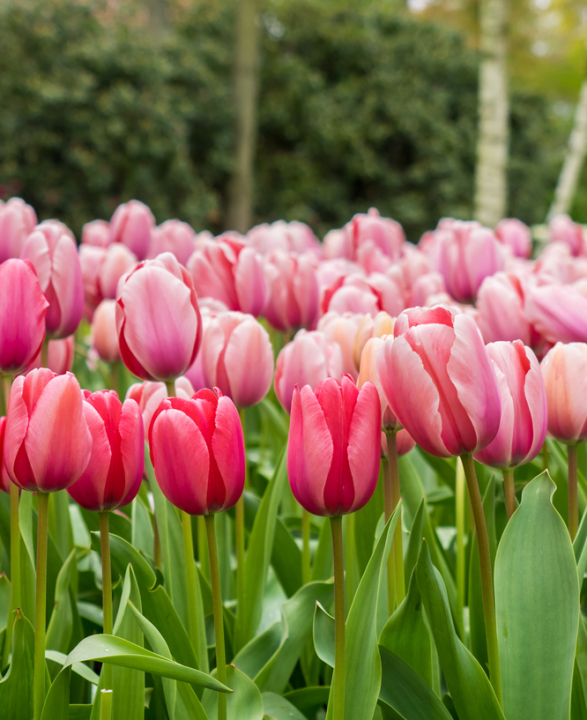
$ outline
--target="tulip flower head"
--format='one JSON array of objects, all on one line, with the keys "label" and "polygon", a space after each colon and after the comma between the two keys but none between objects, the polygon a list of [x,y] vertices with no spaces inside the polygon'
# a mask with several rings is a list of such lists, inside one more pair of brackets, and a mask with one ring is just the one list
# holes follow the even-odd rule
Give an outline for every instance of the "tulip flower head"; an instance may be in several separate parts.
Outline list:
[{"label": "tulip flower head", "polygon": [[6,470],[4,462],[4,446],[6,423],[6,417],[0,417],[0,490],[8,494],[10,493],[10,479]]},{"label": "tulip flower head", "polygon": [[20,198],[14,197],[4,203],[0,202],[0,264],[8,259],[20,257],[22,246],[26,238],[32,231],[37,223],[37,218],[34,209]]},{"label": "tulip flower head", "polygon": [[155,219],[149,208],[141,202],[136,200],[132,200],[119,206],[115,211],[110,221],[111,234],[112,242],[123,243],[136,255],[139,260],[144,260],[148,255],[151,243],[151,238],[155,225]]},{"label": "tulip flower head", "polygon": [[[147,438],[151,421],[154,414],[162,400],[168,397],[168,390],[166,384],[162,382],[152,382],[146,381],[141,383],[135,383],[128,388],[126,395],[126,400],[131,399],[137,402],[143,419],[144,431],[145,436]],[[174,385],[175,396],[178,398],[188,400],[194,395],[194,389],[191,383],[187,377],[183,376],[176,379]]]},{"label": "tulip flower head", "polygon": [[82,229],[81,241],[82,245],[94,246],[104,248],[108,247],[112,242],[112,232],[109,224],[106,220],[97,219],[85,224]]},{"label": "tulip flower head", "polygon": [[516,257],[529,258],[532,252],[532,237],[529,227],[519,220],[514,218],[508,218],[500,221],[497,226],[495,232],[498,241],[510,248]]},{"label": "tulip flower head", "polygon": [[308,252],[301,255],[279,251],[265,257],[265,274],[268,292],[265,313],[266,318],[274,328],[282,332],[313,327],[318,318],[319,291],[315,267],[315,257]]},{"label": "tulip flower head", "polygon": [[557,343],[546,355],[540,364],[546,390],[548,414],[548,432],[550,436],[563,443],[572,444],[587,441],[587,343],[571,343],[567,344]]},{"label": "tulip flower head", "polygon": [[[50,370],[58,375],[62,375],[72,370],[75,347],[74,337],[73,335],[66,338],[57,340],[50,340],[48,343],[47,363]],[[27,367],[26,371],[41,367],[41,350],[32,361]]]},{"label": "tulip flower head", "polygon": [[102,360],[106,362],[112,363],[120,360],[120,355],[116,325],[116,301],[106,299],[101,302],[96,309],[92,321],[92,346]]},{"label": "tulip flower head", "polygon": [[149,257],[153,258],[164,252],[171,252],[178,260],[181,264],[185,266],[196,247],[196,234],[192,227],[187,223],[174,219],[164,221],[164,223],[153,230],[149,253]]}]

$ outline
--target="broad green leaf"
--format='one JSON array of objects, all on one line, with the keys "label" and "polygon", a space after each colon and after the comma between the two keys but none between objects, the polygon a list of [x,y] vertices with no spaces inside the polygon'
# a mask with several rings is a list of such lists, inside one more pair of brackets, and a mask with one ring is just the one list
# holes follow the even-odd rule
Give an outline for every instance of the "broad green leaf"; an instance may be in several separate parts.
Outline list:
[{"label": "broad green leaf", "polygon": [[372,553],[376,540],[376,530],[379,520],[384,512],[382,492],[382,479],[380,474],[380,479],[372,496],[365,506],[358,511],[352,514],[354,519],[356,557],[358,565],[359,576],[361,576],[366,568]]},{"label": "broad green leaf", "polygon": [[[72,671],[92,684],[97,685],[99,681],[99,676],[93,670],[83,663],[77,663],[71,666]],[[47,650],[45,654],[46,659],[56,663],[63,667],[67,659],[67,655],[53,650]]]},{"label": "broad green leaf", "polygon": [[282,587],[288,597],[292,597],[302,586],[301,561],[301,552],[296,542],[287,528],[281,520],[277,517],[275,528],[275,534],[271,559],[271,564]]},{"label": "broad green leaf", "polygon": [[393,710],[406,720],[450,720],[451,716],[438,697],[420,675],[397,655],[381,645],[380,650],[382,666],[382,679],[379,700],[380,705],[387,710]]},{"label": "broad green leaf", "polygon": [[70,678],[72,668],[69,665],[61,670],[51,685],[43,706],[41,720],[68,720],[69,716]]},{"label": "broad green leaf", "polygon": [[[140,587],[151,588],[155,585],[157,579],[155,573],[144,556],[140,553],[129,543],[121,537],[110,533],[110,546],[112,566],[123,578],[127,570],[128,564],[132,565],[133,571]],[[92,532],[92,546],[98,553],[100,550],[100,536],[99,532]]]},{"label": "broad green leaf", "polygon": [[33,715],[33,666],[34,644],[34,631],[29,621],[17,610],[12,617],[15,616],[12,640],[12,661],[8,672],[0,682],[0,706],[2,717],[12,720],[30,720]]},{"label": "broad green leaf", "polygon": [[50,494],[48,521],[48,528],[49,534],[63,562],[68,557],[74,546],[69,510],[69,496],[65,490],[61,490]]},{"label": "broad green leaf", "polygon": [[335,661],[335,619],[317,602],[315,607],[313,629],[313,640],[316,653],[321,660],[328,665],[333,668]]},{"label": "broad green leaf", "polygon": [[505,529],[497,554],[495,566],[495,589],[499,652],[501,669],[504,711],[508,720],[550,720],[569,717],[572,678],[579,619],[579,590],[573,549],[564,522],[551,503],[555,487],[547,474],[543,472],[523,490],[522,502]]},{"label": "broad green leaf", "polygon": [[323,518],[317,546],[312,565],[312,580],[326,580],[333,577],[333,560],[332,541],[330,525],[328,518]]},{"label": "broad green leaf", "polygon": [[[233,665],[228,665],[227,670],[227,685],[233,692],[227,699],[227,720],[261,720],[263,716],[263,703],[259,690],[250,678]],[[213,719],[217,718],[218,698],[217,693],[206,690],[202,698],[202,704],[209,718]]]},{"label": "broad green leaf", "polygon": [[455,630],[445,585],[439,572],[432,563],[428,549],[427,543],[423,543],[416,569],[416,577],[439,656],[442,670],[460,720],[505,720],[488,678],[476,659],[461,642]]},{"label": "broad green leaf", "polygon": [[406,587],[409,585],[412,574],[417,562],[423,537],[423,524],[425,508],[425,502],[423,498],[419,505],[410,530],[409,538],[404,560],[404,570]]},{"label": "broad green leaf", "polygon": [[3,572],[0,576],[0,632],[4,630],[7,626],[9,612],[10,608],[11,588],[11,584],[6,575]]},{"label": "broad green leaf", "polygon": [[577,661],[575,659],[572,683],[571,704],[571,720],[587,720],[587,704],[581,675]]},{"label": "broad green leaf", "polygon": [[330,688],[326,686],[310,686],[285,693],[283,697],[301,712],[308,718],[314,719],[319,709],[326,705],[328,701]]},{"label": "broad green leaf", "polygon": [[91,536],[81,512],[81,507],[74,503],[69,504],[69,512],[74,544],[76,547],[83,548],[89,548],[91,545]]},{"label": "broad green leaf", "polygon": [[71,704],[69,707],[69,713],[68,720],[90,720],[91,717],[92,705],[86,704]]},{"label": "broad green leaf", "polygon": [[296,707],[279,695],[270,692],[261,693],[264,707],[264,716],[273,720],[305,720],[305,717]]},{"label": "broad green leaf", "polygon": [[176,706],[176,718],[185,717],[189,720],[208,720],[208,716],[205,711],[192,686],[180,681],[178,684],[178,695],[179,693],[178,703]]},{"label": "broad green leaf", "polygon": [[46,639],[46,648],[67,654],[70,649],[70,644],[73,631],[73,611],[70,593],[71,576],[75,566],[76,551],[74,547],[63,565],[57,579],[55,598],[55,604],[47,630]]},{"label": "broad green leaf", "polygon": [[131,513],[132,523],[132,547],[150,557],[154,555],[154,537],[150,517],[150,511],[142,500],[138,496],[133,500]]}]

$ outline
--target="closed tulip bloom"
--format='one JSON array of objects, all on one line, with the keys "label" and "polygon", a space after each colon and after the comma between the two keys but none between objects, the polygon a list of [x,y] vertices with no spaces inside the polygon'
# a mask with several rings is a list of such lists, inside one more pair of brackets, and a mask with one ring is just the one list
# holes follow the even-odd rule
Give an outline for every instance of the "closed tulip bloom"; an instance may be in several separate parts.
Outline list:
[{"label": "closed tulip bloom", "polygon": [[149,253],[149,257],[153,258],[164,252],[171,252],[184,267],[187,264],[188,260],[196,248],[196,234],[192,227],[187,223],[175,219],[171,219],[164,222],[153,231]]},{"label": "closed tulip bloom", "polygon": [[477,305],[478,314],[477,322],[486,343],[492,342],[521,340],[524,345],[531,345],[533,335],[531,326],[526,316],[524,305],[525,300],[523,287],[518,277],[512,274],[498,273],[490,277],[485,278],[478,292]]},{"label": "closed tulip bloom", "polygon": [[102,299],[102,294],[99,286],[98,279],[101,265],[105,256],[106,250],[104,247],[82,244],[79,249],[79,256],[82,274],[84,292],[85,312],[86,319],[91,320],[93,312]]},{"label": "closed tulip bloom", "polygon": [[112,232],[109,223],[104,220],[98,219],[85,224],[82,228],[81,241],[82,245],[86,245],[104,248],[108,247],[112,242]]},{"label": "closed tulip bloom", "polygon": [[11,480],[23,490],[46,492],[53,492],[65,489],[77,481],[87,467],[92,449],[92,439],[83,411],[83,396],[76,378],[70,373],[58,376],[49,369],[42,368],[33,370],[25,376],[17,376],[11,389],[6,428],[4,462]]},{"label": "closed tulip bloom", "polygon": [[339,344],[328,342],[324,334],[318,331],[310,331],[300,330],[291,342],[286,344],[279,354],[277,359],[274,384],[276,396],[286,412],[290,414],[294,388],[308,385],[313,391],[322,380],[330,376],[339,381],[343,374],[342,354]]},{"label": "closed tulip bloom", "polygon": [[348,374],[355,379],[358,377],[358,370],[355,365],[354,358],[354,347],[356,337],[364,316],[360,314],[345,313],[341,315],[333,312],[329,312],[321,318],[318,324],[318,330],[324,333],[328,341],[337,343],[340,347],[342,355],[343,367],[343,373]]},{"label": "closed tulip bloom", "polygon": [[103,300],[96,309],[92,321],[92,346],[98,354],[99,358],[106,362],[112,363],[120,360],[120,355],[116,325],[116,300]]},{"label": "closed tulip bloom", "polygon": [[315,259],[308,253],[301,255],[276,252],[266,257],[265,272],[268,292],[264,315],[273,327],[282,332],[313,327],[318,319],[319,302],[319,293],[315,267]]},{"label": "closed tulip bloom", "polygon": [[150,456],[158,483],[165,496],[172,504],[191,515],[206,515],[226,510],[235,505],[243,493],[245,472],[244,440],[238,412],[232,401],[220,392],[204,389],[195,394],[189,401],[176,398],[165,399],[161,402],[151,422],[149,433]]},{"label": "closed tulip bloom", "polygon": [[61,223],[54,221],[45,221],[36,227],[26,240],[21,251],[21,258],[28,260],[33,264],[38,277],[41,288],[49,303],[46,318],[47,336],[56,339],[67,337],[75,332],[82,318],[84,310],[84,288],[81,265],[75,241],[70,231]]},{"label": "closed tulip bloom", "polygon": [[155,219],[150,209],[140,201],[132,200],[119,206],[115,211],[110,221],[112,241],[122,243],[128,247],[140,260],[146,259],[149,253],[152,233],[155,227]]},{"label": "closed tulip bloom", "polygon": [[[371,338],[366,344],[362,354],[359,375],[357,381],[357,386],[360,390],[366,382],[371,382],[377,389],[380,401],[381,409],[381,427],[386,431],[391,431],[399,429],[401,425],[387,402],[386,395],[381,384],[380,375],[384,378],[385,383],[388,384],[393,381],[383,359],[385,357],[381,352],[387,342],[392,343],[393,337]],[[378,360],[381,356],[380,360],[382,372],[378,372]]]},{"label": "closed tulip bloom", "polygon": [[441,274],[437,272],[432,272],[419,276],[414,282],[411,290],[410,301],[410,306],[416,307],[426,305],[430,297],[446,292],[444,280]]},{"label": "closed tulip bloom", "polygon": [[292,406],[287,458],[289,482],[295,498],[306,510],[315,515],[336,516],[357,511],[366,504],[374,492],[379,474],[381,413],[377,389],[368,382],[359,391],[350,377],[343,376],[341,383],[332,378],[325,379],[313,390],[308,386],[294,390]]},{"label": "closed tulip bloom", "polygon": [[22,246],[26,238],[32,231],[37,223],[37,218],[34,209],[20,198],[15,197],[4,203],[0,202],[0,264],[8,259],[20,257]]},{"label": "closed tulip bloom", "polygon": [[192,364],[197,354],[201,338],[201,319],[195,292],[189,274],[171,253],[164,253],[153,260],[142,262],[120,280],[117,299],[116,320],[121,359],[132,374],[143,379],[169,381],[183,374]]},{"label": "closed tulip bloom", "polygon": [[[228,311],[225,305],[220,301],[210,298],[201,298],[199,301],[202,323],[202,338],[204,338],[207,327],[211,319]],[[192,393],[204,388],[208,387],[206,377],[205,379],[202,363],[202,345],[201,345],[195,360],[183,377],[188,379],[194,389]]]},{"label": "closed tulip bloom", "polygon": [[382,311],[373,318],[369,315],[365,315],[360,323],[356,333],[353,348],[353,358],[356,369],[360,370],[361,356],[364,348],[369,339],[373,337],[380,337],[393,334],[394,318],[387,313]]},{"label": "closed tulip bloom", "polygon": [[[56,340],[50,340],[48,344],[48,368],[57,375],[62,375],[72,370],[75,348],[74,335],[67,338]],[[32,361],[27,367],[26,372],[41,367],[41,350]]]},{"label": "closed tulip bloom", "polygon": [[482,463],[499,468],[513,468],[531,461],[540,452],[546,435],[547,418],[546,394],[539,364],[532,350],[524,345],[519,339],[514,342],[501,342],[491,343],[486,346],[486,351],[493,363],[499,389],[502,409],[499,429],[497,435],[489,445],[475,455],[475,459]]},{"label": "closed tulip bloom", "polygon": [[351,277],[345,279],[341,287],[334,291],[328,303],[324,308],[325,312],[334,312],[340,314],[347,313],[362,314],[360,315],[368,314],[374,317],[380,310],[380,304],[378,296],[374,293],[363,278]]},{"label": "closed tulip bloom", "polygon": [[579,256],[584,249],[585,243],[583,235],[583,230],[580,224],[573,222],[571,218],[565,214],[559,214],[552,219],[549,225],[549,231],[550,235],[549,240],[552,243],[563,243],[568,246],[573,256]]},{"label": "closed tulip bloom", "polygon": [[547,353],[541,363],[541,368],[546,390],[548,417],[547,427],[549,435],[563,443],[572,444],[587,441],[587,343],[575,343],[563,344],[559,342]]},{"label": "closed tulip bloom", "polygon": [[253,316],[235,312],[228,312],[209,320],[202,344],[202,366],[204,378],[208,388],[218,388],[240,408],[249,407],[261,401],[270,389],[273,377],[274,363],[273,350],[268,333]]},{"label": "closed tulip bloom", "polygon": [[84,415],[92,437],[92,454],[87,467],[79,479],[67,490],[71,497],[80,505],[87,510],[100,512],[114,510],[130,503],[136,496],[140,488],[144,467],[144,435],[142,419],[138,405],[133,399],[121,403],[116,392],[107,389],[93,393],[84,390]]},{"label": "closed tulip bloom", "polygon": [[98,287],[101,298],[115,299],[116,297],[118,283],[123,275],[128,272],[137,264],[138,260],[137,256],[123,244],[117,243],[113,243],[107,248],[99,267],[98,274]]},{"label": "closed tulip bloom", "polygon": [[385,371],[379,370],[379,377],[386,397],[395,415],[422,448],[431,454],[442,457],[466,454],[481,450],[491,442],[499,429],[501,407],[497,381],[479,332],[472,318],[449,307],[438,306],[430,308],[413,308],[405,311],[397,318],[394,330],[395,340],[381,350]]},{"label": "closed tulip bloom", "polygon": [[[161,401],[168,397],[168,390],[165,383],[145,381],[141,383],[136,383],[130,386],[126,394],[126,400],[132,399],[138,404],[143,420],[144,431],[145,437],[148,437],[148,433],[151,420]],[[187,377],[183,376],[176,379],[174,384],[175,396],[181,399],[187,400],[191,399],[194,394],[194,388]]]},{"label": "closed tulip bloom", "polygon": [[532,252],[532,239],[529,227],[519,220],[514,218],[500,220],[494,233],[499,241],[510,248],[516,257],[529,258]]},{"label": "closed tulip bloom", "polygon": [[6,423],[6,417],[0,417],[0,490],[8,494],[10,493],[10,479],[6,470],[4,462],[4,446]]},{"label": "closed tulip bloom", "polygon": [[277,250],[282,250],[289,252],[303,253],[307,251],[311,251],[318,256],[322,256],[322,246],[309,226],[299,221],[286,222],[282,219],[270,224],[265,223],[254,227],[247,233],[246,240],[258,252],[264,255]]},{"label": "closed tulip bloom", "polygon": [[566,343],[587,341],[587,298],[578,290],[570,285],[551,284],[531,287],[526,294],[525,307],[526,318],[546,340],[552,343],[561,342]]}]

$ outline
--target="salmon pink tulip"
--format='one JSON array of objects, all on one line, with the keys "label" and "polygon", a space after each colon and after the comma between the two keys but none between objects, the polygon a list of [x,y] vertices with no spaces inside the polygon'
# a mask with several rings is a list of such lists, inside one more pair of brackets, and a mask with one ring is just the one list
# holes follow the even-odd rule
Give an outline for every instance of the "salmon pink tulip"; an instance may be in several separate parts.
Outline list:
[{"label": "salmon pink tulip", "polygon": [[148,257],[152,234],[155,227],[155,219],[149,208],[141,202],[136,200],[132,200],[119,206],[114,212],[110,221],[110,225],[112,236],[112,241],[125,244],[141,261]]},{"label": "salmon pink tulip", "polygon": [[329,312],[321,318],[318,324],[318,330],[324,333],[328,341],[337,343],[341,349],[343,364],[343,373],[350,374],[355,380],[358,375],[358,370],[355,365],[354,358],[354,352],[355,340],[364,316],[360,314],[345,313],[341,315],[333,312]]},{"label": "salmon pink tulip", "polygon": [[558,441],[569,444],[587,441],[587,343],[571,343],[567,344],[557,343],[546,355],[540,364],[546,390],[548,417],[548,433]]},{"label": "salmon pink tulip", "polygon": [[92,321],[92,346],[97,353],[100,359],[106,362],[112,363],[120,360],[120,355],[117,330],[116,329],[116,300],[103,300],[96,309]]},{"label": "salmon pink tulip", "polygon": [[34,209],[20,198],[14,197],[4,203],[0,202],[0,264],[8,259],[20,257],[22,246],[26,238],[33,230],[37,223],[37,218]]},{"label": "salmon pink tulip", "polygon": [[191,515],[206,515],[226,510],[236,504],[243,492],[245,473],[244,440],[238,412],[232,401],[217,390],[202,389],[189,400],[177,398],[164,399],[155,412],[149,430],[149,444],[151,458],[157,481],[163,493],[172,504]]},{"label": "salmon pink tulip", "polygon": [[264,315],[272,326],[282,332],[313,327],[318,319],[319,306],[318,308],[319,293],[315,267],[315,257],[308,253],[300,255],[282,252],[275,252],[265,257],[265,273],[268,292]]},{"label": "salmon pink tulip", "polygon": [[387,313],[382,311],[373,318],[369,315],[364,316],[358,328],[353,345],[353,358],[356,369],[360,370],[361,356],[364,348],[369,339],[377,337],[382,337],[386,335],[393,335],[394,319]]}]

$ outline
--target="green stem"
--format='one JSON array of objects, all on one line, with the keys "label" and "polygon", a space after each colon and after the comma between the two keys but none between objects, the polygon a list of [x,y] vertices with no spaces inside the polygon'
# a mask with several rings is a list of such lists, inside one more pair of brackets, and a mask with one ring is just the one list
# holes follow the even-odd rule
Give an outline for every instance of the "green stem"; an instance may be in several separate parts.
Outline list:
[{"label": "green stem", "polygon": [[505,468],[503,471],[504,491],[508,520],[510,520],[516,509],[515,482],[514,484],[514,468]]},{"label": "green stem", "polygon": [[578,497],[577,474],[577,445],[568,445],[568,526],[570,537],[573,542],[578,528]]},{"label": "green stem", "polygon": [[175,388],[175,381],[173,380],[169,380],[171,381],[166,381],[166,386],[169,399],[170,398],[176,397]]},{"label": "green stem", "polygon": [[310,548],[311,526],[311,517],[309,512],[304,507],[302,510],[302,580],[304,585],[311,581],[311,565]]},{"label": "green stem", "polygon": [[[387,583],[388,605],[388,613],[390,617],[393,613],[396,606],[396,598],[394,560],[394,555],[391,551],[387,559]],[[382,458],[383,478],[383,488],[384,506],[385,522],[387,522],[392,513],[391,486],[391,480],[389,468],[389,463],[387,458]]]},{"label": "green stem", "polygon": [[112,696],[113,694],[111,689],[102,689],[100,697],[100,720],[110,720],[112,711]]},{"label": "green stem", "polygon": [[[13,613],[21,605],[21,563],[20,544],[19,501],[20,492],[18,487],[11,481],[10,486],[10,532],[11,594],[10,612],[6,629],[2,667],[7,665],[12,643],[13,621]],[[5,411],[8,415],[9,400],[12,381],[12,376],[3,376],[3,391]]]},{"label": "green stem", "polygon": [[[235,537],[237,564],[236,580],[237,602],[237,613],[242,613],[245,601],[244,577],[245,569],[245,524],[244,501],[244,496],[242,493],[235,506]],[[245,411],[241,408],[239,414],[243,431],[243,440],[245,440],[245,432],[246,428],[245,419]],[[248,487],[248,470],[246,456],[246,444],[245,446],[245,487]]]},{"label": "green stem", "polygon": [[[209,553],[214,620],[216,651],[217,679],[226,686],[226,664],[222,601],[218,555],[215,527],[215,519],[213,514],[205,516]],[[227,715],[226,694],[218,692],[218,720],[226,720]]]},{"label": "green stem", "polygon": [[49,493],[37,493],[38,505],[37,550],[36,583],[35,618],[34,667],[34,720],[40,720],[45,698],[45,644],[46,622],[46,594],[47,572],[48,522],[48,509]]},{"label": "green stem", "polygon": [[[113,635],[113,629],[112,584],[111,561],[109,531],[109,511],[99,513],[99,521],[101,550],[102,570],[103,619],[103,628],[104,634]],[[104,679],[104,690],[111,690],[113,686],[113,667],[108,663],[103,663]]]},{"label": "green stem", "polygon": [[[400,604],[405,597],[405,579],[404,574],[403,551],[402,524],[400,515],[397,522],[391,551],[393,555],[394,561],[395,596],[396,606]],[[389,477],[391,500],[391,512],[388,518],[386,514],[386,523],[398,504],[401,497],[397,448],[397,431],[386,432],[388,449]]]},{"label": "green stem", "polygon": [[209,581],[210,575],[209,560],[207,550],[207,535],[205,525],[205,521],[203,516],[197,516],[197,530],[198,552],[198,558],[200,565],[200,569],[202,573]]},{"label": "green stem", "polygon": [[490,550],[486,523],[483,510],[483,506],[472,455],[465,454],[461,456],[468,488],[475,525],[479,554],[484,622],[485,628],[490,680],[500,705],[502,704],[501,682],[498,652],[497,633]]},{"label": "green stem", "polygon": [[344,559],[343,546],[342,517],[338,516],[330,518],[332,534],[334,565],[335,622],[335,667],[333,680],[334,684],[334,695],[333,699],[334,705],[332,716],[333,720],[344,720],[345,686],[345,605],[344,582]]},{"label": "green stem", "polygon": [[200,646],[198,628],[197,599],[196,576],[191,519],[190,515],[182,510],[182,521],[186,574],[188,602],[188,611],[189,633],[194,652],[200,661],[199,654]]},{"label": "green stem", "polygon": [[465,544],[466,507],[465,498],[465,477],[463,465],[458,457],[456,460],[456,526],[457,530],[456,567],[457,595],[457,619],[458,629],[461,639],[464,640],[464,619],[466,567]]},{"label": "green stem", "polygon": [[543,470],[548,470],[549,466],[549,450],[546,438],[545,440],[542,449]]},{"label": "green stem", "polygon": [[49,355],[49,339],[45,336],[41,349],[41,368],[49,368],[49,363],[48,359]]}]

